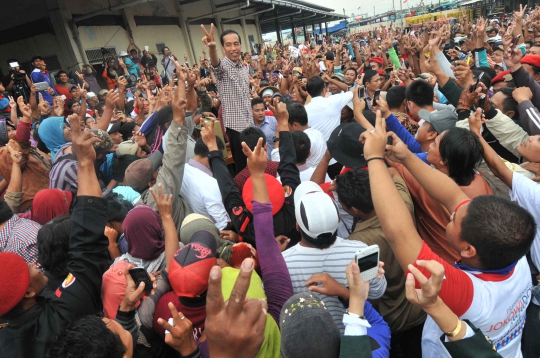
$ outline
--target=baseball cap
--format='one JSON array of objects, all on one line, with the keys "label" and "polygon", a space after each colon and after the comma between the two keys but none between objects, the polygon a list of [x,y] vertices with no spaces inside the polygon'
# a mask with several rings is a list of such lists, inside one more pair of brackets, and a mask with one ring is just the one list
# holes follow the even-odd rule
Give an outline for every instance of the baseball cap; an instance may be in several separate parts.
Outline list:
[{"label": "baseball cap", "polygon": [[[161,164],[159,160],[161,156],[161,152],[157,151],[151,154],[148,158],[137,160],[130,164],[127,168],[125,172],[125,181],[134,189],[140,191],[144,190],[148,188],[148,184],[153,180],[153,175],[159,168]],[[160,154],[155,154],[159,152]]]},{"label": "baseball cap", "polygon": [[96,97],[96,94],[93,92],[88,92],[87,94],[87,98],[92,98]]},{"label": "baseball cap", "polygon": [[108,90],[106,89],[104,89],[100,91],[99,90],[98,95],[102,96],[106,96],[108,92]]},{"label": "baseball cap", "polygon": [[127,55],[129,54],[125,51],[121,51],[118,56],[121,57],[129,56]]},{"label": "baseball cap", "polygon": [[[275,215],[281,208],[285,200],[285,190],[281,183],[274,177],[270,175],[265,173],[265,179],[268,191],[270,201],[272,204],[272,215]],[[253,196],[253,188],[252,177],[250,176],[244,185],[242,194],[243,200],[248,210],[252,212],[253,202],[252,204]]]},{"label": "baseball cap", "polygon": [[334,201],[329,195],[325,194],[319,185],[311,181],[303,181],[296,189],[294,194],[295,210],[295,214],[296,220],[302,231],[312,238],[316,238],[320,235],[326,233],[333,234],[337,229],[340,218],[338,209]]},{"label": "baseball cap", "polygon": [[117,122],[115,123],[110,123],[107,129],[107,133],[111,134],[119,131],[120,128],[122,124],[121,122]]},{"label": "baseball cap", "polygon": [[447,130],[455,127],[458,117],[452,110],[446,109],[439,111],[434,112],[430,112],[422,108],[418,113],[419,117],[432,125],[433,129],[439,134]]},{"label": "baseball cap", "polygon": [[328,150],[329,150],[332,157],[342,164],[349,167],[362,167],[366,165],[363,152],[363,145],[359,140],[360,134],[366,130],[357,123],[345,123],[338,126],[332,133],[327,143]]},{"label": "baseball cap", "polygon": [[114,145],[114,143],[107,132],[104,131],[99,129],[92,129],[88,132],[93,133],[97,136],[96,137],[100,139],[100,142],[96,142],[92,144],[96,152],[96,154],[100,154],[108,152]]},{"label": "baseball cap", "polygon": [[182,222],[179,234],[181,242],[186,245],[188,244],[195,233],[202,230],[210,232],[214,237],[219,246],[222,241],[219,230],[211,219],[203,215],[196,213],[192,213],[185,217]]},{"label": "baseball cap", "polygon": [[0,272],[2,273],[0,276],[0,317],[9,312],[23,299],[30,282],[30,273],[28,265],[23,258],[16,254],[11,252],[0,252]]},{"label": "baseball cap", "polygon": [[202,230],[195,233],[192,237],[189,244],[178,250],[171,261],[168,277],[175,294],[180,297],[197,297],[204,293],[208,287],[209,274],[212,267],[216,265],[216,251],[217,247],[216,240],[210,232]]},{"label": "baseball cap", "polygon": [[73,89],[77,89],[79,88],[75,85],[72,85],[72,87],[71,85],[69,89],[70,93]]},{"label": "baseball cap", "polygon": [[123,142],[119,144],[116,150],[116,154],[118,158],[119,157],[125,155],[135,155],[137,154],[138,144],[130,140]]}]

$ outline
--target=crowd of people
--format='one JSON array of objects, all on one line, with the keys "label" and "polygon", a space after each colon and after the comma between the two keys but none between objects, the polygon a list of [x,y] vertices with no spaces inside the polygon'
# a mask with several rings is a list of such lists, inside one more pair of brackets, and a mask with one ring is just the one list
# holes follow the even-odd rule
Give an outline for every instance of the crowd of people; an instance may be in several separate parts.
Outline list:
[{"label": "crowd of people", "polygon": [[[146,48],[142,53],[134,41],[117,58],[104,56],[106,89],[101,89],[92,65],[84,65],[80,73],[59,72],[53,82],[42,57],[34,56],[30,75],[21,70],[15,58],[9,61],[11,72],[3,81],[0,109],[0,356],[5,357],[337,357],[539,357],[540,343],[535,337],[540,327],[540,240],[539,236],[540,163],[540,7],[516,11],[493,19],[440,19],[415,29],[390,26],[338,37],[320,35],[299,45],[262,45],[258,52],[243,52],[240,34],[230,29],[218,35],[202,24],[204,50],[198,64],[183,63],[165,46],[161,61]],[[378,253],[368,270],[361,255],[369,250]]]}]

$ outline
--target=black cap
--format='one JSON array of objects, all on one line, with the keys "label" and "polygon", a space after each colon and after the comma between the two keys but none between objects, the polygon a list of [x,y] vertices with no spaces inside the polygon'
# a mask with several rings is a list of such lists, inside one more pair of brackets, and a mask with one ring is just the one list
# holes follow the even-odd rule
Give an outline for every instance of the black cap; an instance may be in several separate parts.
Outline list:
[{"label": "black cap", "polygon": [[350,167],[365,167],[367,164],[364,158],[363,149],[363,145],[359,140],[360,134],[366,130],[357,123],[343,123],[336,128],[332,133],[327,143],[327,147],[332,157],[345,166]]}]

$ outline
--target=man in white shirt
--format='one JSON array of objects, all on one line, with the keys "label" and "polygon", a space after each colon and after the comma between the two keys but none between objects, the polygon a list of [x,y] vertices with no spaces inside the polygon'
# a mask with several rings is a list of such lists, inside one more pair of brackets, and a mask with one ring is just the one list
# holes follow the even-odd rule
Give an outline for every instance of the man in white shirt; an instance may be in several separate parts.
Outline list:
[{"label": "man in white shirt", "polygon": [[[292,102],[287,104],[287,110],[289,114],[289,131],[303,131],[309,137],[310,143],[310,154],[305,163],[308,167],[316,168],[326,151],[327,146],[326,141],[322,133],[318,130],[309,126],[308,125],[308,115],[303,104]],[[279,151],[274,151],[277,153],[272,152],[272,160],[279,161]]]},{"label": "man in white shirt", "polygon": [[[230,219],[224,207],[221,195],[217,181],[213,176],[208,159],[208,148],[203,142],[201,137],[195,142],[194,157],[188,161],[185,166],[180,194],[189,204],[195,213],[198,213],[211,219],[219,230],[225,229],[230,221]],[[224,150],[224,145],[220,138],[216,138],[219,150]]]},{"label": "man in white shirt", "polygon": [[317,129],[323,134],[325,141],[329,139],[331,133],[341,122],[341,111],[344,106],[353,99],[353,94],[351,91],[333,95],[327,98],[324,97],[327,90],[325,87],[324,81],[320,76],[315,76],[308,81],[307,88],[307,92],[312,98],[311,102],[305,106],[308,117],[308,123],[310,127]]},{"label": "man in white shirt", "polygon": [[[365,243],[358,241],[351,241],[343,239],[337,236],[337,229],[339,221],[339,211],[333,199],[322,191],[319,185],[313,182],[304,182],[297,187],[294,196],[296,221],[301,233],[301,242],[282,253],[290,274],[293,285],[294,294],[310,290],[306,284],[312,275],[320,273],[327,273],[342,285],[347,285],[347,279],[345,273],[345,268],[354,258],[355,254],[359,249],[367,247]],[[344,332],[343,315],[346,311],[337,297],[324,296],[323,300],[334,321],[342,333]],[[383,277],[371,279],[368,298],[373,299],[380,298],[386,290],[387,280]]]}]

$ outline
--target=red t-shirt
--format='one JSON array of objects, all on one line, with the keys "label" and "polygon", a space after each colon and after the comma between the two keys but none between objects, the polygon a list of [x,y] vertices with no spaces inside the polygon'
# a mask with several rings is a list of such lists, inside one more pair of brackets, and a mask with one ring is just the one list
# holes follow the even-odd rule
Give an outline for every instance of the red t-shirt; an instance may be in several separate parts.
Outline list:
[{"label": "red t-shirt", "polygon": [[206,315],[206,306],[204,305],[195,307],[183,305],[173,291],[171,291],[161,297],[156,306],[153,323],[154,325],[154,331],[164,339],[165,335],[165,331],[157,321],[160,317],[166,321],[168,321],[172,316],[168,304],[171,301],[177,310],[191,321],[193,326],[193,337],[198,340],[204,331],[204,327]]}]

